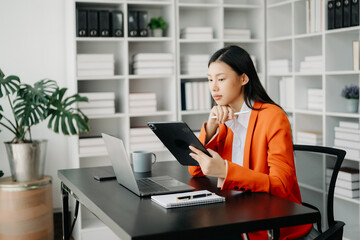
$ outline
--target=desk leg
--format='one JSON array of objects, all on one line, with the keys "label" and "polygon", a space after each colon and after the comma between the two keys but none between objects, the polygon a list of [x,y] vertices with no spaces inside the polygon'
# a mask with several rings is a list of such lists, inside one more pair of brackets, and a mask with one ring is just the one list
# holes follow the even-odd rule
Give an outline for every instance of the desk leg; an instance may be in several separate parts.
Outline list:
[{"label": "desk leg", "polygon": [[278,240],[280,236],[280,231],[277,227],[277,229],[272,229],[267,231],[268,233],[268,239],[271,240]]},{"label": "desk leg", "polygon": [[62,214],[63,240],[68,240],[70,239],[69,232],[69,199],[67,189],[66,191],[67,187],[62,183],[61,182],[62,199],[63,209],[62,207],[63,212]]}]

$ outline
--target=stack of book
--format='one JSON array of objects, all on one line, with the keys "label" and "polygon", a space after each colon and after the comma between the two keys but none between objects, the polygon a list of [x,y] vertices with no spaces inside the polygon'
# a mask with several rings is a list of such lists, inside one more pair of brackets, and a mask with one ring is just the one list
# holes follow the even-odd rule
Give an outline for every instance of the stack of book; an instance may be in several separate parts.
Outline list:
[{"label": "stack of book", "polygon": [[[359,170],[354,168],[345,167],[341,167],[339,172],[335,186],[335,194],[336,194],[350,198],[359,198]],[[328,168],[326,170],[326,182],[327,188],[329,187],[332,173],[334,169]]]},{"label": "stack of book", "polygon": [[140,93],[130,93],[129,96],[129,112],[132,113],[140,113],[138,114],[145,113],[153,113],[157,111],[157,104],[156,93],[152,92],[142,92]]},{"label": "stack of book", "polygon": [[323,108],[324,103],[323,100],[323,89],[317,89],[309,88],[308,90],[307,88],[308,98],[308,109],[311,110],[322,110]]},{"label": "stack of book", "polygon": [[286,59],[280,59],[276,60],[270,60],[268,64],[269,68],[269,74],[280,75],[286,74],[290,73],[292,68],[292,64],[290,60]]},{"label": "stack of book", "polygon": [[349,158],[354,158],[359,159],[360,157],[360,129],[359,122],[341,121],[340,121],[338,126],[334,127],[335,133],[334,146],[338,148],[344,149],[346,152],[346,157]]},{"label": "stack of book", "polygon": [[279,104],[284,108],[293,108],[294,106],[293,94],[290,94],[294,92],[294,81],[292,77],[282,77],[279,81]]},{"label": "stack of book", "polygon": [[173,54],[169,53],[138,53],[133,56],[133,74],[138,75],[145,75],[151,74],[149,75],[160,74],[173,74],[174,70],[173,71],[174,67]]},{"label": "stack of book", "polygon": [[212,101],[210,91],[207,82],[182,82],[181,85],[181,92],[182,110],[210,110],[211,108],[211,103]]},{"label": "stack of book", "polygon": [[114,54],[78,54],[77,57],[77,76],[80,77],[105,76],[113,76],[114,74]]},{"label": "stack of book", "polygon": [[196,75],[201,75],[206,76],[207,74],[208,67],[208,63],[210,56],[206,54],[189,54],[191,55],[186,55],[181,57],[181,73],[183,74]]},{"label": "stack of book", "polygon": [[311,33],[320,32],[322,28],[322,14],[323,16],[322,4],[323,0],[306,0],[306,29],[307,33]]},{"label": "stack of book", "polygon": [[93,92],[89,93],[81,93],[81,96],[87,97],[89,100],[89,102],[80,102],[79,101],[78,106],[82,111],[83,113],[89,116],[96,115],[110,114],[114,114],[115,112],[115,93],[113,92]]},{"label": "stack of book", "polygon": [[227,39],[234,39],[243,40],[247,40],[251,39],[251,33],[250,29],[224,29],[224,38]]},{"label": "stack of book", "polygon": [[300,72],[307,73],[321,73],[322,70],[323,58],[322,56],[306,56],[303,61],[300,62]]},{"label": "stack of book", "polygon": [[322,132],[312,131],[297,131],[296,138],[297,136],[297,141],[295,141],[299,144],[312,145],[322,145],[323,141],[322,134]]},{"label": "stack of book", "polygon": [[211,27],[184,27],[186,28],[182,28],[180,32],[180,38],[184,39],[188,39],[203,40],[213,39],[213,28]]},{"label": "stack of book", "polygon": [[107,150],[104,142],[102,137],[92,137],[88,138],[80,138],[79,141],[79,154],[82,155],[89,155],[93,154],[94,155],[107,155]]},{"label": "stack of book", "polygon": [[165,147],[162,143],[152,131],[150,128],[146,127],[138,127],[134,128],[130,128],[130,147],[131,151],[144,150],[148,150],[152,151],[157,150],[161,150],[165,149]]}]

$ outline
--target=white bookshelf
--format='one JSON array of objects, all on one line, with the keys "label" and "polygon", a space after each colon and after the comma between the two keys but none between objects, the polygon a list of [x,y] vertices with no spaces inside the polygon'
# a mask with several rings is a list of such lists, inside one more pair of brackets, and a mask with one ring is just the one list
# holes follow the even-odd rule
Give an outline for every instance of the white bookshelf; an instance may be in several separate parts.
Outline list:
[{"label": "white bookshelf", "polygon": [[[327,30],[327,0],[322,0],[322,26],[319,32],[307,33],[306,24],[306,0],[268,0],[266,7],[267,23],[266,28],[267,36],[266,43],[267,61],[288,58],[292,66],[291,71],[286,74],[267,74],[267,90],[272,98],[279,103],[279,81],[281,77],[292,77],[294,82],[292,92],[294,103],[293,108],[285,108],[291,122],[294,142],[296,143],[296,131],[322,131],[323,146],[333,147],[335,138],[334,127],[339,125],[339,121],[359,121],[360,117],[359,113],[345,113],[344,100],[340,95],[341,90],[345,85],[354,84],[359,86],[360,73],[353,70],[352,55],[352,41],[360,39],[360,27],[355,27]],[[313,199],[318,199],[318,206],[324,214],[326,210],[325,168],[333,165],[333,159],[312,155],[298,155],[296,159],[297,173],[303,200],[313,203]],[[357,239],[360,234],[360,199],[352,199],[335,195],[334,209],[336,218],[345,222],[344,239]],[[319,55],[323,57],[322,68],[320,72],[308,73],[300,71],[300,62],[304,60],[304,56],[314,56]],[[312,110],[307,108],[307,88],[318,88],[324,90],[322,110]],[[359,169],[360,159],[346,157],[343,165]],[[326,215],[323,214],[322,223],[326,222]]]},{"label": "white bookshelf", "polygon": [[[265,70],[265,5],[263,0],[149,0],[71,0],[66,2],[66,29],[67,71],[68,87],[71,92],[115,92],[115,114],[94,115],[89,117],[90,129],[89,135],[99,135],[103,132],[108,133],[123,139],[127,151],[131,152],[130,137],[130,128],[145,126],[148,121],[169,121],[182,120],[188,123],[193,130],[199,130],[203,121],[207,119],[210,109],[194,110],[189,111],[181,110],[181,95],[180,86],[182,81],[207,81],[206,71],[202,74],[181,74],[180,57],[191,53],[198,54],[211,54],[222,47],[232,44],[236,44],[248,50],[250,54],[255,56],[260,78],[264,82]],[[113,37],[76,37],[76,8],[115,10],[121,10],[124,15],[124,37],[117,38]],[[133,55],[139,53],[174,53],[174,74],[138,75],[133,74],[131,64]],[[149,18],[161,16],[169,24],[163,37],[128,37],[128,14],[129,10],[144,10],[148,12]],[[77,77],[77,57],[78,53],[113,53],[115,57],[115,76],[86,77]],[[112,232],[85,208],[81,207],[73,235],[75,239],[97,239],[101,238],[112,239],[118,239]],[[111,165],[106,154],[79,154],[79,137],[71,137],[69,143],[70,167],[90,167]],[[157,111],[150,113],[130,113],[128,108],[129,102],[129,96],[130,92],[155,92],[157,96]],[[187,39],[180,39],[180,29],[184,27],[193,27],[208,26],[213,28],[214,35],[212,39],[207,40]],[[226,28],[251,29],[252,38],[247,40],[229,39],[224,39],[224,32]],[[165,149],[153,150],[157,155],[158,161],[174,160],[173,156]]]}]

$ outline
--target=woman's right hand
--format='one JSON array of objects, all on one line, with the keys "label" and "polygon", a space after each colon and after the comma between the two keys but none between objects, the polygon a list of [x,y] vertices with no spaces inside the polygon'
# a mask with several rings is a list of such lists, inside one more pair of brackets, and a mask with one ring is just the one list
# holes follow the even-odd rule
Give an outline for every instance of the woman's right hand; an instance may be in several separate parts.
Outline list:
[{"label": "woman's right hand", "polygon": [[234,112],[232,108],[228,106],[223,106],[217,105],[212,108],[212,109],[209,115],[209,118],[206,125],[207,139],[206,143],[207,142],[213,137],[216,132],[219,125],[224,123],[229,120],[235,119]]}]

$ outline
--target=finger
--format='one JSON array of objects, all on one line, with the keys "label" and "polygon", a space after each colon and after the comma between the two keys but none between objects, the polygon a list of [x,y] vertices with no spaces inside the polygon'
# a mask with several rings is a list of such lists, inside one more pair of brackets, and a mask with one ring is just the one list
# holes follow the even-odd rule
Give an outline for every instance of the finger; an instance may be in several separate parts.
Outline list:
[{"label": "finger", "polygon": [[194,153],[197,155],[202,156],[205,154],[200,150],[192,146],[189,146],[189,149]]},{"label": "finger", "polygon": [[226,106],[222,106],[223,114],[222,119],[222,123],[226,122],[228,119],[228,107]]},{"label": "finger", "polygon": [[234,110],[230,107],[229,109],[228,107],[229,113],[229,118],[231,119],[235,119]]},{"label": "finger", "polygon": [[215,151],[209,148],[207,150],[213,158],[215,156],[219,154]]}]

